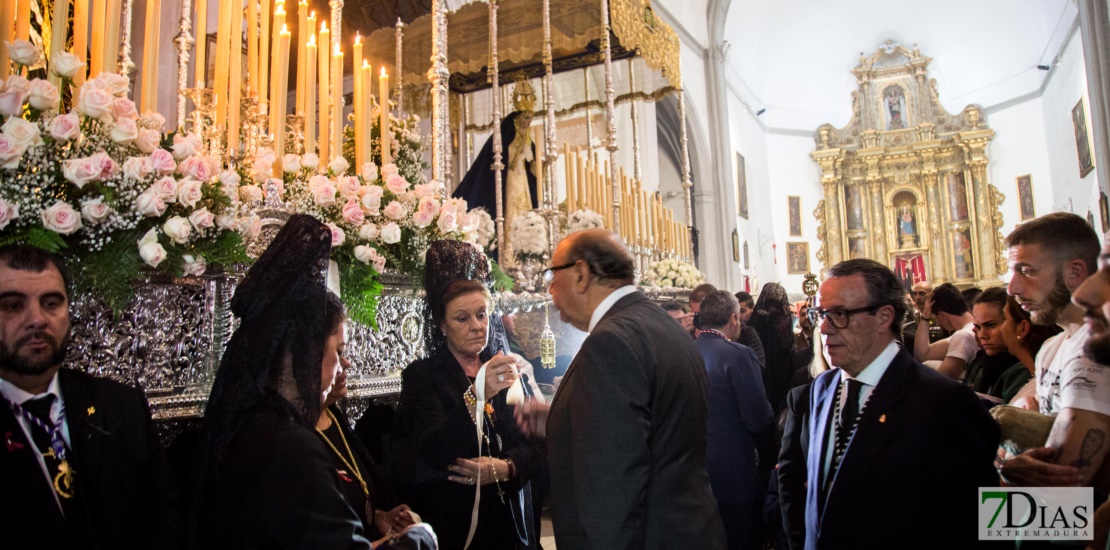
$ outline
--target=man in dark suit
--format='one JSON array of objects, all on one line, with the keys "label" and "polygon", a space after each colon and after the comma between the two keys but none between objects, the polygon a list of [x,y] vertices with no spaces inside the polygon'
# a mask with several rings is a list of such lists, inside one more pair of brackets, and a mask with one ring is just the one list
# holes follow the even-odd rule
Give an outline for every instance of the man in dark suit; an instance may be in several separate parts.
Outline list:
[{"label": "man in dark suit", "polygon": [[633,286],[633,259],[612,232],[596,229],[572,233],[559,243],[546,276],[553,301],[564,321],[589,334],[567,372],[549,410],[543,403],[529,402],[518,410],[518,419],[527,433],[539,435],[546,429],[549,458],[553,523],[559,548],[608,550],[682,548],[723,549],[726,541],[706,472],[707,379],[704,364],[693,341],[674,320]]},{"label": "man in dark suit", "polygon": [[728,291],[713,291],[703,299],[699,314],[701,327],[696,344],[704,359],[709,381],[709,391],[706,463],[711,485],[725,529],[729,550],[758,548],[758,515],[762,505],[765,484],[761,484],[755,437],[772,423],[773,413],[764,391],[760,366],[755,353],[748,347],[736,342],[740,335],[739,302]]},{"label": "man in dark suit", "polygon": [[999,441],[999,428],[969,389],[918,363],[895,343],[897,332],[905,313],[904,293],[895,275],[886,267],[869,259],[848,260],[832,267],[817,294],[819,307],[809,310],[814,322],[820,324],[824,347],[834,369],[817,376],[811,387],[806,522],[806,549],[845,548],[972,548],[977,542],[977,488],[998,486],[993,457]]},{"label": "man in dark suit", "polygon": [[0,395],[0,434],[4,439],[0,456],[0,531],[4,547],[25,548],[157,549],[179,547],[181,534],[177,487],[156,437],[144,395],[133,388],[71,370],[61,370],[70,334],[68,282],[61,260],[40,250],[21,246],[0,247]]}]

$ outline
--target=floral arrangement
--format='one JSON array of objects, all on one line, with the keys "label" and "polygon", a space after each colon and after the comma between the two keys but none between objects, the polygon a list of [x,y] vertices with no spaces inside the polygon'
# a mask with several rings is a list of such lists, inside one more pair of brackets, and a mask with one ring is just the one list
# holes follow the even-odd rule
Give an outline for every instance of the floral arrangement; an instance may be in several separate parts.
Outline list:
[{"label": "floral arrangement", "polygon": [[72,110],[63,113],[62,96],[83,64],[69,53],[56,54],[48,69],[61,79],[61,88],[44,79],[24,79],[19,68],[43,63],[42,49],[18,39],[11,48],[17,71],[0,85],[0,244],[24,243],[68,256],[79,290],[96,292],[118,314],[132,296],[132,283],[141,276],[142,266],[166,275],[201,275],[211,266],[246,261],[240,232],[256,231],[258,226],[236,216],[233,201],[217,183],[220,163],[202,152],[199,139],[191,135],[164,135],[164,118],[153,112],[140,116],[133,102],[127,98],[129,81],[121,75],[104,73],[87,81],[72,99]]},{"label": "floral arrangement", "polygon": [[547,230],[544,218],[532,210],[514,218],[511,225],[511,237],[512,249],[515,257],[522,262],[532,260],[541,261],[548,248]]},{"label": "floral arrangement", "polygon": [[703,274],[693,265],[687,262],[674,259],[665,259],[651,264],[639,284],[646,286],[658,286],[668,288],[683,288],[692,289],[705,282]]},{"label": "floral arrangement", "polygon": [[585,209],[577,210],[570,214],[567,219],[564,235],[583,230],[604,227],[604,218],[598,213],[590,209],[586,208]]},{"label": "floral arrangement", "polygon": [[[419,130],[420,116],[413,114],[406,114],[399,118],[394,116],[392,108],[389,116],[391,137],[390,146],[392,163],[397,167],[397,173],[413,184],[425,183],[424,175],[428,168],[423,159],[429,145]],[[370,133],[372,156],[367,160],[381,167],[380,120],[380,107],[376,102],[370,113],[371,122]],[[350,166],[356,166],[354,128],[353,123],[345,127],[343,145],[343,156]],[[390,107],[395,106],[391,100]]]},{"label": "floral arrangement", "polygon": [[267,194],[277,194],[287,208],[317,217],[332,229],[332,259],[339,263],[342,295],[353,319],[373,326],[377,300],[381,287],[377,277],[387,266],[418,279],[423,270],[424,255],[432,240],[455,239],[481,245],[483,213],[468,213],[465,200],[443,197],[443,185],[436,181],[413,184],[400,174],[397,165],[388,164],[380,168],[373,163],[366,163],[357,175],[351,175],[349,163],[343,156],[335,157],[324,167],[316,154],[287,154],[282,157],[283,179],[271,178],[267,167],[274,165],[275,153],[263,148],[244,168],[251,184],[238,186],[238,194],[245,203],[260,204]]}]

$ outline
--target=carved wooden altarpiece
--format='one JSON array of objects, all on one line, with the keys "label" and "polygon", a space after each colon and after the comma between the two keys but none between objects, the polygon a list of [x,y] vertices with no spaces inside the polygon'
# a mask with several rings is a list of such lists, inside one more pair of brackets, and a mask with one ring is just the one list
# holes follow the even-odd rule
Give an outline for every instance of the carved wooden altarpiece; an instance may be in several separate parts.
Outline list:
[{"label": "carved wooden altarpiece", "polygon": [[838,130],[827,123],[816,130],[816,151],[811,154],[821,169],[824,197],[815,211],[821,245],[816,258],[827,267],[849,258],[871,258],[891,267],[907,286],[919,281],[952,282],[961,286],[994,286],[1006,269],[999,206],[1005,198],[988,180],[987,147],[994,135],[978,106],[970,105],[957,115],[950,115],[938,101],[936,81],[926,77],[930,58],[889,41],[868,57],[862,56],[854,72],[859,88],[852,92],[853,115],[847,127]]}]

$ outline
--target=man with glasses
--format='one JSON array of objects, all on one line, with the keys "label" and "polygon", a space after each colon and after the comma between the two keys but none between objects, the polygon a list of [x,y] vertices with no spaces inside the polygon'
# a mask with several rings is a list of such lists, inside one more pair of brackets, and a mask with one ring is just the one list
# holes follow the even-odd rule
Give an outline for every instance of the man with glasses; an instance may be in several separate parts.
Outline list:
[{"label": "man with glasses", "polygon": [[562,320],[589,334],[567,371],[550,406],[531,400],[518,408],[517,419],[526,435],[537,437],[547,435],[553,524],[557,547],[575,549],[692,548],[718,550],[725,548],[724,532],[706,472],[707,376],[699,350],[684,329],[633,285],[633,261],[614,233],[599,229],[575,232],[560,241],[544,279]]},{"label": "man with glasses", "polygon": [[823,346],[833,368],[817,377],[810,388],[810,422],[806,516],[807,548],[964,548],[975,544],[977,523],[977,488],[998,484],[992,460],[999,441],[998,427],[970,390],[915,361],[895,343],[906,306],[900,282],[888,268],[871,260],[855,259],[832,266],[819,289],[816,306],[806,312],[821,331]]}]

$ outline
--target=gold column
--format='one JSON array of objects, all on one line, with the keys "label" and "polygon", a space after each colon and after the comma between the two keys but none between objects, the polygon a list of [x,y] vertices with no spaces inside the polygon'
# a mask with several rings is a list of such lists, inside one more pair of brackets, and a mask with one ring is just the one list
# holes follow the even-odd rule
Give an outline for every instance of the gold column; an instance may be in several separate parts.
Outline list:
[{"label": "gold column", "polygon": [[947,239],[948,234],[942,226],[940,211],[941,200],[939,191],[940,175],[933,161],[933,153],[929,152],[924,157],[923,181],[925,182],[927,199],[931,244],[929,248],[929,279],[934,285],[945,280],[946,276],[941,267],[947,264],[945,248],[942,239]]}]

